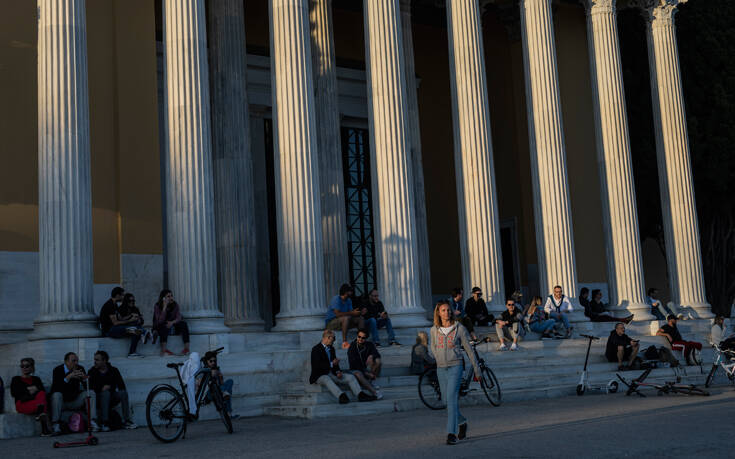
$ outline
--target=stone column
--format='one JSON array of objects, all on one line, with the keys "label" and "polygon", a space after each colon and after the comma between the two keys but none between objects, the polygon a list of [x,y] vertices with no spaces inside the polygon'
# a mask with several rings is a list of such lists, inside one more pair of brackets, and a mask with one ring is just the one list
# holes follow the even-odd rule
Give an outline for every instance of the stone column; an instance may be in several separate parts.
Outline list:
[{"label": "stone column", "polygon": [[425,311],[422,307],[417,260],[416,229],[414,205],[415,200],[409,144],[406,137],[409,127],[407,119],[405,64],[402,39],[398,0],[365,0],[364,5],[366,59],[368,78],[368,93],[373,200],[377,266],[378,288],[384,292],[383,296],[386,308],[391,315],[394,326],[422,326],[426,324]]},{"label": "stone column", "polygon": [[212,134],[212,149],[214,174],[215,232],[219,288],[219,303],[228,326],[252,331],[263,330],[264,324],[259,311],[254,202],[253,162],[250,147],[250,134],[248,101],[246,89],[246,59],[243,0],[209,0],[209,33]]},{"label": "stone column", "polygon": [[345,216],[344,175],[340,134],[339,106],[332,18],[332,0],[310,0],[311,47],[313,72],[316,130],[319,162],[321,201],[321,226],[323,245],[325,287],[323,297],[326,301],[337,294],[341,285],[350,281],[349,262]]},{"label": "stone column", "polygon": [[411,0],[401,0],[401,26],[403,33],[403,49],[405,61],[407,112],[409,129],[407,133],[407,140],[411,155],[413,177],[414,199],[414,205],[416,220],[416,235],[417,257],[421,305],[428,311],[433,311],[432,291],[430,269],[430,257],[428,237],[424,182],[417,89],[412,32]]},{"label": "stone column", "polygon": [[93,305],[92,238],[89,113],[87,73],[87,54],[85,0],[38,0],[38,118],[40,311],[34,322],[33,339],[99,336]]},{"label": "stone column", "polygon": [[616,17],[616,0],[583,0],[587,13],[587,25],[596,131],[597,151],[602,195],[604,227],[606,239],[609,301],[611,311],[619,316],[632,313],[640,320],[650,320],[655,319],[645,301],[645,290],[631,156]]},{"label": "stone column", "polygon": [[[553,26],[551,0],[520,0],[520,9],[525,70],[526,98],[533,184],[534,207],[537,247],[539,262],[539,280],[541,295],[549,294],[555,285],[561,285],[566,295],[571,298],[575,307],[579,308],[577,298],[577,278],[568,183]],[[578,314],[580,320],[584,319],[584,315]]]},{"label": "stone column", "polygon": [[647,0],[645,4],[644,15],[647,21],[647,32],[656,142],[668,270],[671,286],[672,300],[676,305],[693,307],[702,319],[714,317],[706,300],[699,235],[685,113],[674,19],[677,5],[687,0]]},{"label": "stone column", "polygon": [[169,285],[193,333],[223,332],[228,330],[223,323],[223,315],[217,306],[217,263],[215,238],[214,203],[210,119],[210,109],[204,0],[164,0],[163,7],[166,127],[165,185],[166,189],[167,253]]},{"label": "stone column", "polygon": [[274,142],[276,182],[277,226],[280,290],[280,312],[277,317],[275,331],[323,329],[327,303],[324,293],[324,281],[318,163],[311,51],[310,47],[309,4],[307,0],[270,0],[271,31],[271,63],[272,95],[275,125]]},{"label": "stone column", "polygon": [[453,120],[455,160],[463,280],[466,293],[474,285],[478,285],[486,292],[488,309],[492,311],[505,311],[505,300],[493,155],[483,40],[478,0],[454,0],[447,3],[447,15]]}]

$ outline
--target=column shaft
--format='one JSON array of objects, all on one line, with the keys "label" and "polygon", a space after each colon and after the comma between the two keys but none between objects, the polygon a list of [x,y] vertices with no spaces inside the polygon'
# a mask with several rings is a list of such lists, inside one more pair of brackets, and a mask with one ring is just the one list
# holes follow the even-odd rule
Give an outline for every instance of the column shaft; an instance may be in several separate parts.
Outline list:
[{"label": "column shaft", "polygon": [[371,136],[371,157],[376,249],[378,288],[384,292],[385,306],[391,314],[394,326],[420,326],[426,323],[425,312],[420,303],[419,272],[417,268],[413,175],[406,134],[408,130],[403,49],[398,0],[365,0],[364,10],[370,132]]},{"label": "column shaft", "polygon": [[35,330],[32,339],[90,336],[98,336],[99,332],[94,324],[93,295],[90,151],[85,0],[38,0],[38,117],[40,312],[34,323]]},{"label": "column shaft", "polygon": [[212,109],[212,152],[213,158],[216,243],[219,289],[219,302],[228,326],[262,331],[264,324],[259,311],[255,228],[253,166],[250,145],[250,134],[248,101],[246,87],[246,57],[244,19],[244,6],[242,0],[209,0],[209,56]]},{"label": "column shaft", "polygon": [[675,305],[693,307],[702,318],[712,317],[711,308],[706,299],[699,234],[690,157],[674,18],[677,6],[686,0],[650,0],[646,10],[648,46],[658,165],[667,260],[672,298]]},{"label": "column shaft", "polygon": [[163,7],[164,38],[166,133],[165,184],[166,189],[167,253],[169,285],[193,332],[209,332],[226,331],[217,303],[217,267],[214,214],[209,89],[204,0],[164,0]]},{"label": "column shaft", "polygon": [[478,0],[454,0],[447,3],[447,14],[452,101],[454,125],[454,142],[463,280],[466,292],[474,285],[480,286],[486,292],[489,309],[495,311],[505,310],[505,303],[497,203],[489,107],[483,42]]},{"label": "column shaft", "polygon": [[271,63],[272,93],[275,123],[275,153],[277,224],[280,290],[280,312],[277,317],[276,330],[310,330],[323,328],[327,302],[324,293],[324,281],[319,184],[319,174],[312,74],[308,2],[303,0],[270,0],[271,29]]},{"label": "column shaft", "polygon": [[599,169],[608,266],[609,303],[612,311],[622,315],[628,312],[636,314],[636,319],[650,320],[654,318],[644,300],[644,283],[633,174],[617,28],[615,0],[584,0],[587,10],[588,36]]},{"label": "column shaft", "polygon": [[413,177],[414,199],[414,205],[416,221],[416,239],[421,305],[429,311],[433,311],[432,291],[430,269],[430,258],[427,223],[423,167],[416,77],[412,31],[411,0],[401,0],[401,26],[403,33],[403,49],[405,61],[407,113],[409,129],[407,133],[407,140],[411,155]]},{"label": "column shaft", "polygon": [[350,280],[345,214],[344,179],[340,133],[339,105],[332,19],[332,0],[310,0],[311,47],[314,84],[315,119],[316,121],[322,217],[321,222],[323,245],[325,288],[323,298],[328,299],[337,294],[340,286]]},{"label": "column shaft", "polygon": [[576,302],[577,290],[577,279],[567,171],[552,17],[551,0],[521,0],[520,7],[525,69],[526,97],[533,183],[534,208],[539,269],[539,280],[542,297],[556,285],[561,285],[565,293]]}]

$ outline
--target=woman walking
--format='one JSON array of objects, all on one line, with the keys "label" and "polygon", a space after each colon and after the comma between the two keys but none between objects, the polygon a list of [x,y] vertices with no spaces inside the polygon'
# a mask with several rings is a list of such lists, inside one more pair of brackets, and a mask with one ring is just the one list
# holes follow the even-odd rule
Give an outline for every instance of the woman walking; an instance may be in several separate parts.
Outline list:
[{"label": "woman walking", "polygon": [[461,348],[465,350],[474,368],[475,376],[480,374],[470,343],[469,334],[465,327],[456,321],[447,301],[439,301],[435,307],[433,325],[431,329],[431,349],[437,364],[437,374],[441,392],[444,396],[447,406],[447,445],[453,445],[467,436],[467,422],[459,410],[459,393],[464,367],[464,360]]}]

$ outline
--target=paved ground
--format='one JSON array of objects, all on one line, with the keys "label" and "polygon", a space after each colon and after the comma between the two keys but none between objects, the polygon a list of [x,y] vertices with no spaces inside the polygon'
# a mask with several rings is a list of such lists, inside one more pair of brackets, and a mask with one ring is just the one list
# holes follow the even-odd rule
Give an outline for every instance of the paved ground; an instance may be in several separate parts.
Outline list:
[{"label": "paved ground", "polygon": [[469,438],[456,446],[444,446],[446,413],[426,410],[381,415],[309,421],[268,418],[248,418],[235,421],[235,434],[227,435],[220,421],[201,422],[190,425],[187,437],[172,444],[162,444],[154,440],[146,428],[99,434],[99,446],[60,450],[52,450],[53,439],[41,438],[9,440],[0,443],[1,457],[142,457],[176,458],[199,457],[302,457],[329,458],[396,457],[497,457],[501,458],[550,457],[613,458],[617,457],[716,458],[734,457],[732,442],[735,425],[735,392],[729,387],[713,389],[711,397],[691,397],[671,395],[658,397],[652,392],[648,398],[626,397],[622,394],[577,396],[506,404],[497,408],[486,406],[467,407],[463,411],[469,422]]}]

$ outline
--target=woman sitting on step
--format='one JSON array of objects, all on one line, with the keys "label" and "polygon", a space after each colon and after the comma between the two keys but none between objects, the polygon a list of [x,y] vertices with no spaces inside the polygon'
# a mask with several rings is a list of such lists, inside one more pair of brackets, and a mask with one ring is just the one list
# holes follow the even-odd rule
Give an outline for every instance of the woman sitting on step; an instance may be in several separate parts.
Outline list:
[{"label": "woman sitting on step", "polygon": [[153,329],[159,334],[161,345],[161,356],[169,356],[176,355],[167,349],[167,340],[169,335],[181,334],[184,345],[183,354],[185,355],[189,353],[189,331],[187,323],[183,320],[179,306],[174,300],[173,295],[171,290],[165,289],[160,292],[158,302],[154,305],[153,320]]},{"label": "woman sitting on step", "polygon": [[11,381],[11,395],[16,399],[16,411],[21,414],[36,415],[36,419],[41,423],[42,431],[42,436],[50,436],[52,431],[48,415],[48,406],[45,389],[40,378],[34,375],[35,369],[35,364],[34,359],[27,357],[20,360],[21,375],[13,377]]},{"label": "woman sitting on step", "polygon": [[592,299],[589,304],[589,317],[592,322],[622,322],[628,325],[633,319],[633,313],[624,318],[616,318],[606,313],[605,308],[605,304],[602,303],[602,292],[598,289],[594,289],[592,292]]},{"label": "woman sitting on step", "polygon": [[554,332],[556,321],[552,319],[548,319],[546,313],[541,305],[542,305],[542,298],[538,296],[534,296],[526,312],[526,314],[529,326],[532,332],[537,333],[541,335],[541,339],[546,338],[561,337]]}]

